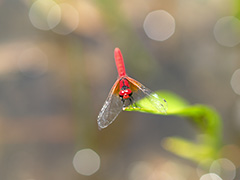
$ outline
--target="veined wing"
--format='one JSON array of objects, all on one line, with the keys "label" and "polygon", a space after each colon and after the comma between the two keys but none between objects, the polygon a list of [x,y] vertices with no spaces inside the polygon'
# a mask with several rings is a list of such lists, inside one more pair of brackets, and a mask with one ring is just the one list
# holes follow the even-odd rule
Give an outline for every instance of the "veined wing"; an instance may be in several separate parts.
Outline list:
[{"label": "veined wing", "polygon": [[147,88],[139,82],[134,79],[130,77],[127,77],[127,78],[130,83],[130,87],[133,92],[132,96],[135,102],[143,98],[147,97],[148,99],[151,103],[158,111],[163,113],[167,113],[168,106],[166,100],[161,97],[157,94],[153,92],[149,89]]},{"label": "veined wing", "polygon": [[99,129],[101,129],[105,128],[113,122],[117,116],[122,110],[123,104],[119,96],[118,97],[119,87],[119,78],[114,84],[111,90],[110,91],[108,96],[98,116],[97,122],[98,124]]}]

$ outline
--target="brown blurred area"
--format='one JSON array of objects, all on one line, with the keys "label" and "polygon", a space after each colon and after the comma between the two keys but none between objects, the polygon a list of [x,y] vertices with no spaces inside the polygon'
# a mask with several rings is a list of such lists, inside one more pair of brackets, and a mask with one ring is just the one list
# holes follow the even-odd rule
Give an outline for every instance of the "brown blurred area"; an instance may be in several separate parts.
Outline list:
[{"label": "brown blurred area", "polygon": [[[94,0],[43,0],[42,2],[30,0],[0,0],[0,180],[56,180],[76,179],[142,180],[196,180],[200,178],[198,171],[198,165],[171,154],[161,147],[161,142],[165,137],[178,136],[194,140],[194,136],[198,133],[186,120],[171,116],[160,116],[130,112],[122,112],[112,125],[100,132],[97,127],[96,119],[110,89],[117,77],[117,73],[113,58],[113,49],[118,46],[122,51],[128,74],[153,90],[166,89],[174,92],[182,96],[191,103],[199,103],[211,105],[222,115],[224,127],[224,145],[223,152],[235,165],[239,169],[240,160],[234,158],[240,154],[239,141],[240,134],[239,95],[235,94],[230,84],[232,75],[240,66],[239,55],[239,45],[228,47],[219,44],[214,37],[213,30],[217,21],[224,16],[233,15],[232,8],[233,4],[226,0],[217,1],[205,0],[184,1],[176,0],[166,1],[162,0],[156,1],[134,0],[130,1]],[[174,17],[176,26],[174,34],[165,41],[156,41],[149,38],[146,34],[143,27],[144,20],[148,13],[156,10],[165,10]],[[78,173],[73,166],[73,158],[77,151],[88,148],[93,150],[100,156],[101,162],[100,167],[97,172],[89,176]],[[235,178],[239,178],[238,171]]]}]

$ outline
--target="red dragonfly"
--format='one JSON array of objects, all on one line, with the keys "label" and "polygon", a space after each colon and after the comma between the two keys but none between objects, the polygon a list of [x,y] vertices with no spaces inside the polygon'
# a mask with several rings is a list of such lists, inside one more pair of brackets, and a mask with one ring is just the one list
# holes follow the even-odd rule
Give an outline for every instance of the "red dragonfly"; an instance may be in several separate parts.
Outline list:
[{"label": "red dragonfly", "polygon": [[141,99],[145,97],[148,97],[149,101],[154,106],[157,111],[164,113],[166,113],[167,109],[167,104],[166,100],[162,98],[155,93],[154,93],[143,85],[134,79],[130,77],[126,74],[124,62],[121,52],[119,48],[115,48],[114,53],[115,61],[118,73],[118,78],[111,89],[107,98],[98,116],[97,122],[98,124],[99,129],[101,129],[105,128],[113,122],[117,116],[124,108],[129,106],[131,105],[138,108],[136,102]]}]

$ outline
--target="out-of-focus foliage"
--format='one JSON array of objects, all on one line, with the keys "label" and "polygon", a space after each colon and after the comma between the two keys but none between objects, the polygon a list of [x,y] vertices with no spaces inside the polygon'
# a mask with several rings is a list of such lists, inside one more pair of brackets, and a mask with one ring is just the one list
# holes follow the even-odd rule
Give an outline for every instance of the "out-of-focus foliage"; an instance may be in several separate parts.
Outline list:
[{"label": "out-of-focus foliage", "polygon": [[240,18],[240,1],[236,0],[234,0],[233,7],[235,14],[236,17],[239,18]]}]

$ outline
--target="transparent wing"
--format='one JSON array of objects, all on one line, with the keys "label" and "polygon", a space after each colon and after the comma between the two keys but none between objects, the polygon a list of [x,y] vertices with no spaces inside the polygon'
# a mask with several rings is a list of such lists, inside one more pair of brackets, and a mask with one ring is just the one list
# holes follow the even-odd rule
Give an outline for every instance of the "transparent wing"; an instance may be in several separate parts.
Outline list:
[{"label": "transparent wing", "polygon": [[98,116],[97,122],[98,124],[99,129],[101,129],[105,128],[113,122],[117,116],[122,110],[123,106],[123,104],[119,96],[118,97],[119,87],[119,78],[115,83],[110,91],[108,96]]},{"label": "transparent wing", "polygon": [[130,83],[130,87],[133,92],[132,96],[134,101],[135,102],[136,102],[141,99],[147,97],[150,102],[158,111],[163,113],[167,113],[168,106],[166,100],[150,90],[150,89],[147,88],[139,82],[132,78],[128,77],[127,78]]}]

